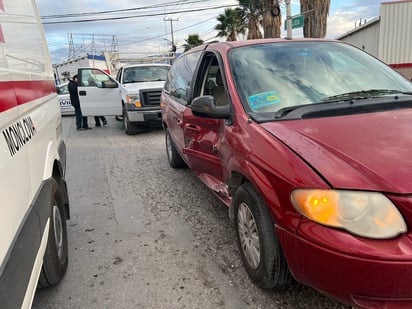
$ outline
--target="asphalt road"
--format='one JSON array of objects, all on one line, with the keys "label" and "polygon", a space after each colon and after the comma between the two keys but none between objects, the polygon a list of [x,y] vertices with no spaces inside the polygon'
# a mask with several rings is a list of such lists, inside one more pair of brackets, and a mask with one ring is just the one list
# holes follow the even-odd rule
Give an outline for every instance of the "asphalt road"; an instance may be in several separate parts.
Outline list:
[{"label": "asphalt road", "polygon": [[[75,131],[74,117],[63,117],[63,130],[67,146],[68,163],[67,174],[71,211],[71,219],[68,223],[69,253],[69,265],[67,273],[62,282],[53,288],[38,290],[33,305],[34,309],[57,308],[215,308],[297,308],[301,309],[334,308],[349,308],[309,288],[296,283],[284,289],[267,291],[256,287],[249,279],[242,265],[236,242],[235,231],[229,220],[227,209],[192,173],[188,168],[176,170],[170,168],[167,162],[163,130],[154,130],[134,136],[126,136],[121,123],[109,116],[109,126],[86,131]],[[93,120],[89,116],[89,124],[94,124]]]}]

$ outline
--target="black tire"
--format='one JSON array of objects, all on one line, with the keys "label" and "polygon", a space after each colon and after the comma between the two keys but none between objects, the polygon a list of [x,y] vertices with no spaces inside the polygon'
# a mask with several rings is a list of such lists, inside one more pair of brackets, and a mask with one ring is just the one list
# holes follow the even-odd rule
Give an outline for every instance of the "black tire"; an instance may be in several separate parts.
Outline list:
[{"label": "black tire", "polygon": [[234,198],[235,223],[238,245],[245,268],[249,276],[259,287],[267,289],[278,288],[293,282],[286,260],[284,256],[277,236],[275,232],[274,225],[266,205],[251,183],[245,183],[239,187]]},{"label": "black tire", "polygon": [[138,133],[137,127],[136,124],[133,123],[129,121],[125,108],[123,108],[123,114],[122,118],[125,131],[126,134],[129,135],[134,135]]},{"label": "black tire", "polygon": [[118,115],[114,117],[116,118],[115,119],[118,121],[123,121],[123,116],[122,115]]},{"label": "black tire", "polygon": [[39,287],[46,287],[55,285],[61,281],[67,269],[68,263],[68,247],[66,223],[66,215],[62,197],[60,192],[57,188],[57,183],[55,183],[52,200],[50,218],[48,241],[43,261],[42,271],[41,272],[38,283]]},{"label": "black tire", "polygon": [[166,127],[165,132],[166,151],[169,165],[173,168],[180,168],[185,166],[185,163],[177,151],[169,132],[169,131]]}]

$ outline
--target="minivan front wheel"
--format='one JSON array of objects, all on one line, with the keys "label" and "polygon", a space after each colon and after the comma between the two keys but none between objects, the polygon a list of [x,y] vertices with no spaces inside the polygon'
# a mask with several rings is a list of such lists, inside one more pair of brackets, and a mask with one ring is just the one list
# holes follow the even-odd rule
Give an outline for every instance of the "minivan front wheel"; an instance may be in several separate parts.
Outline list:
[{"label": "minivan front wheel", "polygon": [[257,192],[255,188],[249,183],[245,183],[239,187],[234,198],[233,204],[235,213],[235,224],[238,244],[244,266],[249,276],[258,286],[268,289],[281,287],[291,282],[292,278],[289,270],[278,239],[274,229],[274,225],[271,218],[268,210],[263,200]]}]

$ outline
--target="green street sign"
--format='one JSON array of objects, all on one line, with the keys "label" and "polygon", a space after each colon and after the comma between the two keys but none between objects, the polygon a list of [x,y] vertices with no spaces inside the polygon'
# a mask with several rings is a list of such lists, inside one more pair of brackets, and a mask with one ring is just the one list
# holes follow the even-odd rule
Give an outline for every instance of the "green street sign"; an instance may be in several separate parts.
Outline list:
[{"label": "green street sign", "polygon": [[[304,24],[304,15],[296,15],[298,16],[291,17],[291,28],[294,29],[298,28],[302,28]],[[287,30],[287,20],[285,20],[284,25],[284,30]]]}]

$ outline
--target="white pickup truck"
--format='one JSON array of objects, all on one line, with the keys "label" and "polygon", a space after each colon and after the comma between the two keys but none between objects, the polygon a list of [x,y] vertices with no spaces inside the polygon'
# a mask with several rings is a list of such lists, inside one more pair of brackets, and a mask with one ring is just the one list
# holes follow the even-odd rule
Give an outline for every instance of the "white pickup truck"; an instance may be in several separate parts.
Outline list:
[{"label": "white pickup truck", "polygon": [[115,116],[122,115],[125,130],[126,134],[135,134],[148,127],[161,127],[162,123],[161,121],[160,98],[163,86],[171,65],[163,64],[145,63],[147,64],[140,64],[126,65],[120,68],[116,77],[116,80],[102,70],[94,68],[79,68],[78,72],[79,82],[78,88],[82,112],[84,116]]}]

